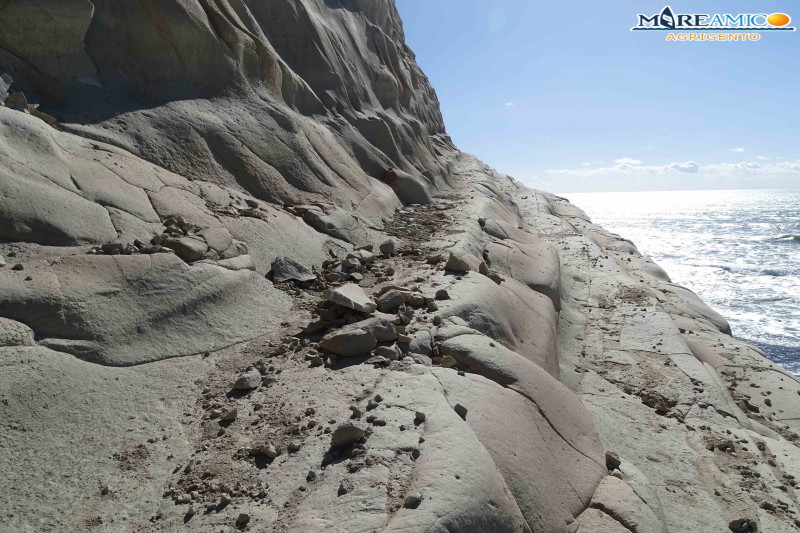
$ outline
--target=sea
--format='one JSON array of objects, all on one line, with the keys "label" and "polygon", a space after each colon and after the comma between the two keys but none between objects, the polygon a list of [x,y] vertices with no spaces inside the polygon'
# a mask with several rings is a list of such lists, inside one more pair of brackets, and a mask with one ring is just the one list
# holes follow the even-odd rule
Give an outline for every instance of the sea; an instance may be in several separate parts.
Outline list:
[{"label": "sea", "polygon": [[673,282],[689,288],[729,321],[734,336],[759,347],[768,357],[800,377],[800,190],[714,190],[710,191],[624,192],[602,193],[566,193],[560,194],[585,211],[595,223],[634,242],[641,253],[648,256],[666,270]]}]

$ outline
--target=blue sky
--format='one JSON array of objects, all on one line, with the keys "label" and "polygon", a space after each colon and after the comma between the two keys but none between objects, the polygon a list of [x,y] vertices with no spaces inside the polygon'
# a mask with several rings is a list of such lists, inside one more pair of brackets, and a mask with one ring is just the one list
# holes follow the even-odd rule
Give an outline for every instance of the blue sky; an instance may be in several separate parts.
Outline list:
[{"label": "blue sky", "polygon": [[[665,42],[666,32],[630,32],[638,13],[659,13],[666,3],[619,0],[611,2],[536,2],[528,0],[395,0],[405,25],[406,39],[439,95],[448,132],[462,150],[473,153],[489,164],[529,185],[560,192],[629,190],[772,188],[800,188],[800,32],[763,32],[759,42]],[[800,27],[800,4],[791,1],[749,2],[730,0],[669,3],[676,13],[786,13],[793,17],[791,25]]]}]

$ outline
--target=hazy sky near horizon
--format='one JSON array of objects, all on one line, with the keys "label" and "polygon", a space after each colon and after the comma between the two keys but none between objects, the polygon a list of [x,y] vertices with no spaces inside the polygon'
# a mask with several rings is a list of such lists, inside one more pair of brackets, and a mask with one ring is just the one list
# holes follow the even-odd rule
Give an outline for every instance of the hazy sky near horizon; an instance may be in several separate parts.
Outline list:
[{"label": "hazy sky near horizon", "polygon": [[[528,0],[396,0],[408,43],[438,93],[448,132],[460,149],[475,154],[490,165],[530,185],[557,192],[761,188],[800,188],[800,29],[795,32],[762,32],[758,42],[665,42],[666,32],[630,32],[638,13],[660,13],[666,1],[560,2],[535,2]],[[696,1],[669,4],[676,13],[786,13],[793,17],[791,24],[800,28],[800,4],[785,1]]]}]

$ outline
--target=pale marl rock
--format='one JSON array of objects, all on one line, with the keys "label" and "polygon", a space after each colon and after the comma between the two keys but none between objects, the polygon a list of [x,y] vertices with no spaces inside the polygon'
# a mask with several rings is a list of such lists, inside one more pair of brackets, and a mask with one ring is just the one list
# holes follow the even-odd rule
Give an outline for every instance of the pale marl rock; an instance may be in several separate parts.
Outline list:
[{"label": "pale marl rock", "polygon": [[[91,361],[118,366],[142,363],[177,355],[187,355],[252,337],[256,331],[265,332],[281,328],[273,320],[287,314],[278,304],[289,299],[260,276],[250,270],[232,271],[201,263],[190,266],[171,254],[123,256],[91,255],[65,257],[59,263],[33,262],[27,268],[37,283],[28,283],[8,269],[0,269],[0,315],[25,323],[35,331],[40,343]],[[164,318],[154,322],[153,316]]]},{"label": "pale marl rock", "polygon": [[556,328],[556,315],[550,299],[533,291],[522,292],[521,287],[512,280],[499,286],[486,277],[478,275],[470,275],[448,289],[451,299],[439,302],[440,313],[443,318],[454,316],[462,318],[467,321],[470,327],[495,339],[516,352],[534,362],[556,377],[559,373],[556,346],[557,333]]},{"label": "pale marl rock", "polygon": [[272,262],[271,269],[273,273],[273,279],[277,282],[283,282],[291,280],[301,282],[314,280],[316,277],[309,269],[295,261],[287,257],[278,257]]},{"label": "pale marl rock", "polygon": [[653,533],[666,532],[667,528],[649,507],[635,493],[625,482],[612,476],[607,476],[601,482],[592,498],[592,506],[599,508],[634,533]]},{"label": "pale marl rock", "polygon": [[231,244],[233,239],[228,229],[223,227],[213,227],[211,228],[205,228],[198,232],[198,235],[202,237],[206,242],[209,248],[221,254],[227,250]]},{"label": "pale marl rock", "polygon": [[353,283],[349,283],[325,292],[325,298],[332,303],[338,304],[353,310],[365,313],[373,313],[377,308],[376,303],[370,298],[366,294],[362,288]]},{"label": "pale marl rock", "polygon": [[19,322],[0,317],[0,347],[9,346],[31,346],[35,345],[34,332],[27,326]]},{"label": "pale marl rock", "polygon": [[252,390],[258,388],[261,384],[263,378],[259,371],[254,369],[241,376],[234,382],[233,387],[234,390]]},{"label": "pale marl rock", "polygon": [[335,448],[349,445],[357,442],[364,438],[364,431],[362,427],[352,422],[345,422],[337,427],[333,432],[331,439],[331,447]]},{"label": "pale marl rock", "polygon": [[318,346],[323,349],[340,356],[355,356],[370,353],[377,345],[377,341],[374,334],[367,330],[356,327],[353,328],[337,330],[329,333],[322,338]]},{"label": "pale marl rock", "polygon": [[[585,456],[567,444],[540,413],[541,408],[518,393],[505,388],[480,376],[470,375],[462,377],[450,370],[433,369],[434,374],[441,381],[451,406],[461,405],[467,410],[466,423],[488,451],[507,483],[532,531],[563,531],[566,522],[582,512],[600,480],[605,474],[604,466]],[[530,477],[536,477],[541,483],[529,483]]]},{"label": "pale marl rock", "polygon": [[[0,63],[11,68],[60,119],[59,131],[31,115],[0,107],[0,249],[16,252],[25,273],[0,271],[0,315],[12,321],[12,344],[21,339],[68,351],[60,354],[39,346],[0,346],[3,412],[8,421],[0,456],[0,490],[10,529],[80,531],[97,523],[112,530],[156,517],[162,530],[232,528],[241,514],[253,530],[465,533],[615,531],[619,522],[591,505],[592,487],[605,474],[604,448],[620,453],[619,474],[635,496],[613,499],[615,515],[649,528],[647,508],[673,531],[724,531],[731,518],[752,516],[765,531],[792,530],[793,501],[782,515],[758,508],[758,503],[790,500],[778,487],[783,472],[796,471],[797,381],[725,333],[725,321],[626,243],[593,225],[582,211],[561,198],[525,188],[466,154],[456,153],[446,134],[435,94],[414,60],[392,1],[321,2],[304,0],[185,2],[11,0],[0,11]],[[458,273],[405,268],[406,257],[379,259],[420,285],[420,295],[446,290],[452,298],[438,301],[443,324],[428,331],[435,309],[402,316],[409,329],[394,328],[394,317],[376,316],[345,327],[390,343],[400,330],[413,355],[396,364],[379,355],[373,365],[309,365],[311,349],[277,355],[265,346],[296,327],[297,308],[306,310],[311,290],[294,298],[263,280],[278,256],[311,266],[388,238],[383,229],[402,204],[424,203],[441,194],[436,204],[448,227],[425,243],[408,243],[434,255],[452,251],[467,267]],[[202,233],[208,255],[189,265],[170,253],[153,256],[86,256],[87,248],[109,242],[150,241],[168,215],[180,215]],[[365,455],[341,462],[326,433],[351,414],[347,407],[378,395]],[[191,467],[232,483],[216,494],[181,494],[193,511],[162,496]],[[199,422],[205,402],[236,409],[239,417],[210,447]],[[241,370],[262,357],[270,386],[218,402]],[[264,442],[267,435],[292,453],[269,464],[268,498],[247,483],[265,474],[263,458],[236,455]],[[729,406],[728,386],[735,396],[762,390],[760,423]],[[739,456],[707,451],[704,440],[730,431]],[[443,360],[451,356],[474,374],[426,367],[425,346]],[[269,337],[198,358],[159,360],[222,348],[263,334]],[[201,513],[241,483],[230,509]],[[330,454],[335,460],[301,492],[298,485]],[[654,394],[675,402],[662,417],[649,404]],[[740,466],[749,467],[764,483],[741,483]],[[298,434],[285,435],[284,420],[300,416]],[[502,286],[473,273],[482,263]],[[421,207],[408,205],[401,216],[415,218]],[[421,495],[420,506],[403,506],[409,495]],[[681,319],[689,323],[687,334],[671,326]],[[139,366],[110,369],[71,356],[104,364]],[[353,483],[344,495],[337,494],[344,478]],[[775,454],[770,467],[758,445]],[[41,480],[58,479],[58,492]]]},{"label": "pale marl rock", "polygon": [[445,269],[448,270],[458,272],[467,272],[470,270],[470,266],[468,262],[464,259],[451,251],[448,256],[448,259],[445,265]]},{"label": "pale marl rock", "polygon": [[203,258],[204,254],[208,251],[208,245],[203,241],[189,237],[183,237],[179,238],[169,238],[164,241],[164,246],[174,250],[177,255],[186,261],[196,261]]}]

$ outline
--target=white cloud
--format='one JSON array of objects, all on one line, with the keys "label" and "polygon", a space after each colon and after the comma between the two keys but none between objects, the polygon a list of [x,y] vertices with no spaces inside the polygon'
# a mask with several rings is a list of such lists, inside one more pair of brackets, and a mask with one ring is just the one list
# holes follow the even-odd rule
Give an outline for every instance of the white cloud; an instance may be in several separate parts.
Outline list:
[{"label": "white cloud", "polygon": [[690,161],[682,163],[674,162],[666,166],[666,168],[682,172],[689,173],[698,173],[700,168],[699,164],[693,161]]},{"label": "white cloud", "polygon": [[505,104],[506,107],[510,107],[515,105],[515,103],[511,101],[507,102]]},{"label": "white cloud", "polygon": [[580,164],[583,166],[591,166],[591,163],[589,162],[584,162]]},{"label": "white cloud", "polygon": [[758,159],[762,161],[765,161],[769,159],[769,158],[762,155],[758,155],[757,158]]},{"label": "white cloud", "polygon": [[743,153],[747,150],[744,149],[746,148],[740,147],[736,148],[732,148],[730,151],[739,153]]},{"label": "white cloud", "polygon": [[577,168],[557,169],[546,170],[545,174],[551,177],[600,178],[631,178],[639,180],[648,177],[678,178],[687,174],[697,174],[696,180],[725,182],[735,180],[750,182],[780,179],[800,179],[800,160],[765,163],[753,161],[744,161],[736,163],[721,163],[701,165],[695,161],[673,162],[663,165],[648,165],[638,160],[627,158],[615,159],[614,165],[589,168],[585,166]]}]

